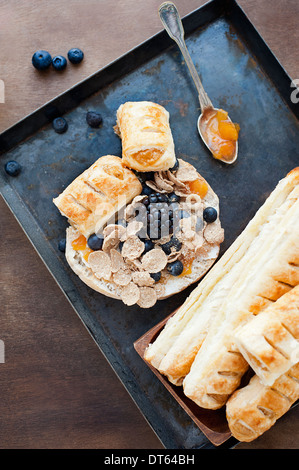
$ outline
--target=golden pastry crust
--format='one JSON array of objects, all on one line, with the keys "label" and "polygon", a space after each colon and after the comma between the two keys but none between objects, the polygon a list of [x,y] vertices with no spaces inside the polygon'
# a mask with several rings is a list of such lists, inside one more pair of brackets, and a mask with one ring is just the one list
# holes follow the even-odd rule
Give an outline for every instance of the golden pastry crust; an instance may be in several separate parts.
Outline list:
[{"label": "golden pastry crust", "polygon": [[113,215],[136,196],[141,193],[142,188],[141,184],[135,174],[124,165],[120,157],[108,155],[100,158],[79,176],[56,198],[53,201],[63,215],[67,217],[72,225],[81,233],[86,237],[100,230]]},{"label": "golden pastry crust", "polygon": [[289,410],[292,405],[299,397],[299,363],[292,367],[289,371],[278,378],[271,387],[261,383],[257,375],[253,376],[248,385],[234,392],[227,402],[226,407],[226,415],[229,427],[234,437],[240,441],[249,442],[257,438],[274,425],[277,420]]},{"label": "golden pastry crust", "polygon": [[121,105],[117,111],[117,132],[122,140],[122,155],[124,164],[133,169],[142,172],[166,170],[174,166],[176,160],[174,150],[174,144],[169,122],[169,114],[165,108],[155,103],[144,101],[139,102],[127,102]]},{"label": "golden pastry crust", "polygon": [[[263,312],[237,331],[234,337],[239,350],[263,383],[270,386],[274,383],[277,378],[286,372],[295,364],[299,361],[299,286],[297,285]],[[297,282],[299,285],[299,269],[294,266],[293,268],[297,273]]]}]

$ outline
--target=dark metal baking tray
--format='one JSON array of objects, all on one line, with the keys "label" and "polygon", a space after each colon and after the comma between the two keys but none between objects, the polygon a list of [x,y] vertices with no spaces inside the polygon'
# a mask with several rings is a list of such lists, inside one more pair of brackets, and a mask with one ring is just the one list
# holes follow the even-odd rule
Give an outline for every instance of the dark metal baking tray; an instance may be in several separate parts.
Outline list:
[{"label": "dark metal baking tray", "polygon": [[[239,234],[281,178],[299,163],[298,105],[291,102],[291,80],[236,2],[229,0],[213,0],[184,18],[187,45],[207,91],[214,104],[227,110],[234,121],[240,123],[241,129],[238,161],[232,166],[225,166],[211,157],[198,136],[196,125],[199,109],[196,91],[177,47],[164,31],[156,35],[58,97],[1,134],[0,145],[2,164],[0,175],[1,193],[35,248],[95,341],[166,448],[178,449],[215,448],[138,355],[133,345],[137,339],[181,305],[192,288],[159,303],[149,310],[142,310],[137,306],[127,308],[118,301],[103,296],[89,289],[71,271],[56,246],[64,234],[67,224],[52,203],[52,199],[78,175],[100,156],[107,154],[121,155],[121,142],[113,131],[116,110],[121,103],[130,100],[150,100],[164,105],[169,112],[177,155],[195,165],[219,195],[221,207],[221,219],[227,236],[221,248],[221,255]],[[97,130],[89,129],[85,121],[86,110],[98,110],[103,116],[103,126]],[[17,178],[8,178],[3,169],[4,162],[14,159],[21,163],[23,171]],[[64,114],[69,124],[69,130],[60,136],[51,127],[52,118]],[[230,439],[223,446],[230,447],[236,443]]]}]

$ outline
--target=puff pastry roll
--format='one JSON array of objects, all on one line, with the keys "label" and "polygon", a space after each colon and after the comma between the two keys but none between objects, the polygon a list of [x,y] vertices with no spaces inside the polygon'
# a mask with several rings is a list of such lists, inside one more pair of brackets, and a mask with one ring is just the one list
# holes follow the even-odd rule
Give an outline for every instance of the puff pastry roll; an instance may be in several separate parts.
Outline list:
[{"label": "puff pastry roll", "polygon": [[101,230],[104,225],[114,216],[114,214],[128,203],[136,196],[141,193],[142,188],[141,184],[135,174],[123,164],[122,159],[116,156],[108,155],[100,158],[79,176],[56,198],[53,201],[62,214],[69,219],[70,224],[86,237]]},{"label": "puff pastry roll", "polygon": [[[299,285],[298,285],[292,289],[278,300],[244,326],[237,331],[234,337],[239,350],[252,368],[259,377],[262,383],[271,386],[277,378],[286,372],[299,361]],[[297,283],[299,284],[299,268],[297,271]]]},{"label": "puff pastry roll", "polygon": [[122,139],[122,156],[124,164],[130,168],[142,172],[167,170],[175,165],[176,159],[174,151],[174,144],[169,122],[169,114],[165,108],[158,104],[145,101],[139,102],[127,102],[121,105],[117,111],[117,122],[116,131]]},{"label": "puff pastry roll", "polygon": [[[276,229],[282,226],[284,217],[298,196],[299,184],[299,168],[289,173],[286,177],[282,179],[243,231],[221,258],[193,291],[176,313],[167,323],[165,327],[154,342],[150,344],[145,353],[144,358],[176,385],[182,384],[184,378],[189,372],[196,355],[202,346],[214,319],[242,274],[248,272],[250,263],[258,258],[258,246],[266,247]],[[255,296],[252,308],[256,310],[264,308],[273,302],[267,298],[266,285],[263,290],[258,291],[263,297]],[[287,265],[286,270],[291,273],[298,272],[294,266]],[[246,361],[239,355],[240,367],[247,367]],[[282,293],[284,288],[280,283],[276,285],[281,287]],[[232,360],[236,360],[236,356],[232,356]]]},{"label": "puff pastry roll", "polygon": [[253,376],[248,385],[236,391],[229,399],[226,405],[226,415],[229,427],[234,437],[240,441],[249,442],[260,436],[274,425],[276,421],[288,411],[295,401],[299,399],[299,363],[294,366],[285,374],[278,378],[271,387],[261,383],[257,375]]},{"label": "puff pastry roll", "polygon": [[268,306],[294,287],[298,282],[299,250],[299,186],[291,194],[286,204],[288,209],[282,218],[273,216],[274,226],[269,223],[265,230],[270,229],[268,236],[262,244],[259,237],[256,238],[248,257],[248,262],[244,269],[239,272],[239,277],[230,290],[213,320],[212,324],[204,342],[193,362],[189,374],[185,377],[183,385],[185,394],[203,408],[217,409],[223,406],[229,397],[239,385],[242,377],[248,366],[247,362],[239,351],[234,340],[236,329],[244,325]]}]

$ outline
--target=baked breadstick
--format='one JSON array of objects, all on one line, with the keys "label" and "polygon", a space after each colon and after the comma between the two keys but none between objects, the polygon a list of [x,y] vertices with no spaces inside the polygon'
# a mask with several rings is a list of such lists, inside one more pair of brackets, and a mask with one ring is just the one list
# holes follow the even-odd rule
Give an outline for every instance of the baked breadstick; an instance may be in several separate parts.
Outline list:
[{"label": "baked breadstick", "polygon": [[[299,168],[293,170],[283,179],[279,183],[244,230],[222,257],[193,291],[178,311],[167,323],[165,327],[157,338],[148,348],[145,353],[145,359],[167,376],[170,381],[175,384],[181,384],[184,378],[189,371],[196,355],[206,337],[208,331],[213,320],[234,284],[239,278],[241,273],[245,270],[248,262],[254,257],[257,235],[267,243],[272,232],[279,224],[279,219],[287,212],[289,205],[294,202],[294,189],[299,183]],[[258,298],[260,307],[264,307],[272,301],[265,298]]]},{"label": "baked breadstick", "polygon": [[277,379],[271,387],[261,383],[257,375],[253,376],[248,385],[234,392],[227,402],[226,407],[226,415],[229,427],[234,437],[241,441],[249,442],[260,436],[274,425],[276,421],[288,411],[295,401],[299,399],[299,362],[286,373]]},{"label": "baked breadstick", "polygon": [[[270,386],[274,383],[276,379],[286,372],[299,361],[299,285],[292,289],[263,312],[237,331],[234,337],[239,350],[263,383]],[[298,271],[298,284],[299,282],[299,268]]]},{"label": "baked breadstick", "polygon": [[[247,362],[239,352],[234,342],[234,334],[236,329],[248,322],[254,314],[260,313],[265,307],[265,298],[268,302],[275,301],[298,283],[299,249],[299,185],[292,193],[288,200],[289,208],[280,221],[275,230],[270,230],[268,239],[261,244],[257,236],[254,245],[255,249],[251,251],[252,258],[245,269],[241,272],[238,280],[234,285],[216,315],[203,345],[199,351],[184,382],[184,393],[201,407],[215,409],[222,407],[228,398],[239,385],[243,374],[248,368]],[[272,220],[276,220],[275,215]]]}]

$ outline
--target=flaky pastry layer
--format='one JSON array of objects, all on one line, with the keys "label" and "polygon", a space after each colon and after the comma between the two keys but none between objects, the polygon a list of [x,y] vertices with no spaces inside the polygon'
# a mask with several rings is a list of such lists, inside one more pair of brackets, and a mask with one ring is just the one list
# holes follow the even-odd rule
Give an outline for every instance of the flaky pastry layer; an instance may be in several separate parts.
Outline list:
[{"label": "flaky pastry layer", "polygon": [[66,216],[73,227],[86,237],[98,231],[112,218],[114,214],[128,203],[136,196],[141,193],[142,187],[140,182],[133,172],[124,165],[120,157],[108,155],[100,158],[79,176],[56,198],[53,201],[60,211],[62,215]]},{"label": "flaky pastry layer", "polygon": [[166,170],[174,166],[176,161],[173,139],[169,123],[169,113],[165,108],[158,104],[146,101],[138,102],[127,102],[121,105],[117,111],[117,131],[122,140],[122,156],[124,164],[133,169],[142,172]]}]

